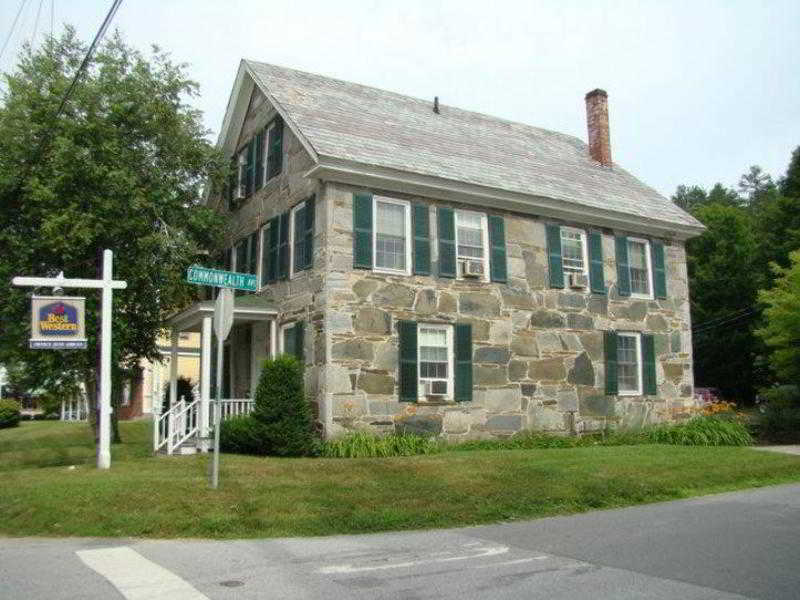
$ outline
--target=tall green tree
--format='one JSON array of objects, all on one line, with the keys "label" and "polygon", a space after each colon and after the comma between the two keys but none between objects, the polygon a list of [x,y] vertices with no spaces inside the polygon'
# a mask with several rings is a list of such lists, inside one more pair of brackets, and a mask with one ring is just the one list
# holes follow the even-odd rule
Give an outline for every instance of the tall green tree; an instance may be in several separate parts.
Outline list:
[{"label": "tall green tree", "polygon": [[706,192],[700,187],[696,185],[691,186],[679,185],[671,198],[674,203],[681,208],[689,212],[693,212],[697,208],[704,205],[708,202],[708,198]]},{"label": "tall green tree", "polygon": [[759,299],[766,307],[764,311],[765,326],[757,331],[758,334],[772,351],[769,361],[780,381],[800,384],[800,250],[790,253],[790,266],[786,268],[773,264],[776,276],[773,286],[767,290],[762,290],[759,294]]},{"label": "tall green tree", "polygon": [[755,303],[762,278],[754,271],[756,242],[751,218],[742,208],[714,203],[698,208],[694,214],[708,228],[702,235],[687,242],[687,258],[693,326],[698,330],[693,334],[695,375],[696,385],[718,387],[730,398],[748,399],[752,397],[758,378],[755,365],[758,346],[753,335],[754,312],[750,311]]},{"label": "tall green tree", "polygon": [[208,141],[199,113],[186,103],[197,94],[197,85],[188,78],[185,65],[177,64],[156,47],[148,56],[128,46],[117,32],[97,51],[60,117],[54,119],[60,102],[87,50],[70,27],[57,39],[49,39],[40,49],[24,48],[15,71],[4,75],[6,89],[0,105],[0,206],[0,363],[24,363],[42,387],[58,390],[65,381],[85,381],[91,393],[97,380],[99,293],[86,290],[88,351],[28,351],[30,289],[13,288],[9,282],[14,275],[54,275],[63,270],[66,277],[100,277],[102,250],[109,247],[115,254],[114,277],[128,281],[128,289],[114,293],[113,332],[114,387],[121,390],[121,375],[132,370],[141,358],[159,359],[155,341],[163,327],[164,316],[189,302],[196,291],[182,282],[186,266],[218,248],[221,228],[217,215],[200,204],[202,182],[221,177],[222,159]]}]

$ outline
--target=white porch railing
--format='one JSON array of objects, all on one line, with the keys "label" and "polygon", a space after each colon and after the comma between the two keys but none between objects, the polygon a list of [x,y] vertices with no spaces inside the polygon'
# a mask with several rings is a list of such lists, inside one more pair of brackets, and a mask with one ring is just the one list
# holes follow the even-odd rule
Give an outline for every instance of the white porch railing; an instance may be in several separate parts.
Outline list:
[{"label": "white porch railing", "polygon": [[65,399],[61,401],[60,421],[85,421],[88,417],[88,404],[85,398],[81,397],[79,398]]},{"label": "white porch railing", "polygon": [[221,402],[221,421],[234,416],[247,415],[252,411],[254,403],[253,399],[223,399]]},{"label": "white porch railing", "polygon": [[[199,414],[200,400],[196,399],[189,403],[184,400],[180,400],[162,415],[154,415],[153,450],[157,452],[166,447],[166,453],[171,455],[182,443],[199,434]],[[252,410],[255,401],[249,399],[222,399],[221,404],[221,419],[224,420],[231,417],[249,414]],[[213,420],[213,400],[211,406],[211,417]]]},{"label": "white porch railing", "polygon": [[162,448],[166,447],[166,452],[171,455],[181,444],[197,435],[199,428],[199,399],[187,404],[184,400],[180,400],[162,415],[154,419],[154,452],[158,452]]}]

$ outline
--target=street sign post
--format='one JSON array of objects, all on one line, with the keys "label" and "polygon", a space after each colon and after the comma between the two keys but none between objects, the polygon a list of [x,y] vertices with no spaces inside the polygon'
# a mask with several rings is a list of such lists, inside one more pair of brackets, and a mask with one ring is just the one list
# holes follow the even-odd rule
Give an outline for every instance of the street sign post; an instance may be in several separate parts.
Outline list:
[{"label": "street sign post", "polygon": [[233,321],[234,293],[230,288],[224,288],[219,291],[215,305],[213,325],[217,340],[215,411],[214,418],[214,449],[211,479],[211,486],[214,490],[218,487],[219,469],[219,456],[221,413],[223,358],[224,347],[223,342],[228,336],[232,327]]},{"label": "street sign post", "polygon": [[102,289],[101,310],[101,357],[100,380],[99,431],[100,443],[97,459],[97,468],[102,469],[109,469],[111,461],[110,448],[111,380],[112,294],[114,289],[127,289],[127,281],[113,280],[113,253],[109,248],[103,251],[102,279],[65,279],[62,272],[58,277],[43,278],[39,277],[14,277],[12,281],[13,285],[31,287],[76,288]]},{"label": "street sign post", "polygon": [[257,280],[256,275],[207,268],[197,265],[191,265],[187,271],[187,282],[199,285],[226,288],[238,289],[246,291],[257,291]]}]

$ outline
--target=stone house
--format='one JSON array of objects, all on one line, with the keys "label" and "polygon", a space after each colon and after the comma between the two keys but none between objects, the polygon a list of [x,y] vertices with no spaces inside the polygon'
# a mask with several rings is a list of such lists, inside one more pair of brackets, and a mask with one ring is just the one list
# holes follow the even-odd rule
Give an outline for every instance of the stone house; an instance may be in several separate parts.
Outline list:
[{"label": "stone house", "polygon": [[[224,355],[224,395],[237,400],[253,394],[262,359],[286,351],[304,360],[307,388],[321,430],[328,438],[353,428],[434,432],[452,439],[510,434],[525,429],[570,433],[617,425],[631,426],[673,418],[691,404],[693,392],[690,315],[684,242],[704,229],[699,222],[611,161],[607,93],[597,89],[585,95],[589,144],[567,135],[348,82],[251,61],[241,61],[218,143],[231,160],[233,173],[224,191],[208,193],[207,203],[228,216],[227,253],[210,262],[222,268],[257,275],[259,292],[237,296],[234,327]],[[196,304],[172,319],[173,331],[201,331],[201,398],[210,395],[211,300]]]}]

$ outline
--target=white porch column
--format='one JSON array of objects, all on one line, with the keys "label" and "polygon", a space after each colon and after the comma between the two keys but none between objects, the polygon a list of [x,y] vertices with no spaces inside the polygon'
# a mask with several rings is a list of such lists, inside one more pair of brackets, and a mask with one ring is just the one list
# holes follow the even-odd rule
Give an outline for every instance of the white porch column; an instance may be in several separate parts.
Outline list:
[{"label": "white porch column", "polygon": [[277,321],[275,317],[269,321],[270,333],[270,358],[275,359],[277,356],[277,336],[278,338]]},{"label": "white porch column", "polygon": [[178,361],[178,353],[179,333],[177,329],[172,329],[171,334],[170,363],[170,408],[178,401],[177,394]]},{"label": "white porch column", "polygon": [[200,449],[208,452],[207,439],[210,433],[210,409],[211,387],[211,366],[212,332],[212,316],[203,317],[201,339],[200,366],[200,396],[201,400],[200,409],[200,436],[203,440],[204,447]]}]

